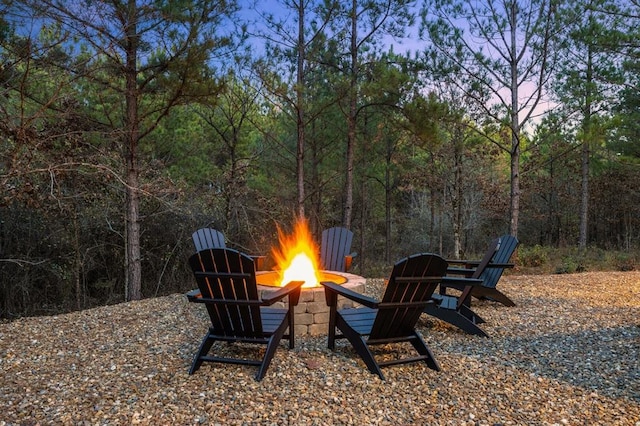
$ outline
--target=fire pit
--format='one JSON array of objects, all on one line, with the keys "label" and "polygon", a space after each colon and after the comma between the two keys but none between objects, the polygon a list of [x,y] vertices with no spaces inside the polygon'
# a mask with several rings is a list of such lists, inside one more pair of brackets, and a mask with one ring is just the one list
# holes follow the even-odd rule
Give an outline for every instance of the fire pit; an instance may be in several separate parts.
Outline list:
[{"label": "fire pit", "polygon": [[[327,334],[329,318],[329,308],[326,303],[323,286],[317,287],[303,287],[298,305],[295,309],[295,335],[309,335],[314,336]],[[332,281],[359,293],[364,293],[366,279],[360,276],[344,272],[332,271],[320,271],[320,281]],[[275,291],[281,285],[278,281],[279,273],[274,271],[257,272],[256,278],[258,283],[258,288],[261,297],[265,294]],[[353,302],[345,298],[339,297],[338,308],[354,306]],[[287,305],[280,303],[283,307]]]},{"label": "fire pit", "polygon": [[[298,218],[292,234],[287,235],[278,228],[279,246],[272,249],[272,255],[276,265],[273,271],[258,272],[256,276],[261,297],[265,292],[270,292],[290,281],[304,281],[298,306],[295,309],[295,333],[301,335],[318,335],[327,333],[329,317],[329,311],[324,294],[324,289],[319,283],[323,281],[332,281],[360,293],[364,292],[365,278],[350,273],[334,271],[320,271],[318,255],[320,251],[311,234],[305,218]],[[338,307],[351,307],[354,303],[346,299],[339,299]]]}]

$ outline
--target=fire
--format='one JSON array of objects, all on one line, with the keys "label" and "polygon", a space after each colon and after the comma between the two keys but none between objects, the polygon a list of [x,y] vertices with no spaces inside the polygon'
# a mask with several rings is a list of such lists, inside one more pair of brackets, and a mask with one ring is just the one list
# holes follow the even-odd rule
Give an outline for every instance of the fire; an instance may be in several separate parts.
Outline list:
[{"label": "fire", "polygon": [[320,279],[318,254],[319,250],[309,231],[307,221],[303,218],[297,220],[292,235],[287,235],[278,227],[279,248],[272,248],[272,254],[275,261],[278,274],[277,282],[281,285],[294,280],[303,280],[305,288],[319,286]]}]

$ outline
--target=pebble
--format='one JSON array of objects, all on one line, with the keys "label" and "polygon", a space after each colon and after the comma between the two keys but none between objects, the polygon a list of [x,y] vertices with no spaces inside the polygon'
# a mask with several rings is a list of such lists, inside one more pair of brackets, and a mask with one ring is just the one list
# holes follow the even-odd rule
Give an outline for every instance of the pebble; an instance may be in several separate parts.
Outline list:
[{"label": "pebble", "polygon": [[[488,322],[481,325],[490,338],[472,336],[424,314],[417,327],[443,368],[439,373],[417,363],[384,368],[386,382],[370,374],[347,341],[339,341],[335,353],[327,349],[325,337],[298,337],[293,351],[282,342],[263,381],[252,380],[257,367],[206,363],[192,377],[186,373],[209,323],[203,307],[190,303],[180,294],[48,317],[24,318],[0,325],[0,426],[29,424],[154,425],[164,424],[259,425],[397,425],[418,424],[441,425],[640,425],[640,272],[625,272],[590,272],[571,275],[506,275],[498,285],[518,303],[511,309],[488,301],[474,302],[474,310]],[[215,345],[214,350],[231,355],[251,354],[243,345]],[[385,279],[368,279],[366,293],[379,299]],[[382,351],[411,355],[411,349],[389,344]]]}]

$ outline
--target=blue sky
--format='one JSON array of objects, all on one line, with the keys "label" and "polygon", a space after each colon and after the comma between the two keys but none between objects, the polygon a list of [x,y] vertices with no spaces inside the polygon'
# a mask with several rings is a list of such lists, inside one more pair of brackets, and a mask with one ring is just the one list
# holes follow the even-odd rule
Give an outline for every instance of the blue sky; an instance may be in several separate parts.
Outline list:
[{"label": "blue sky", "polygon": [[[408,51],[415,52],[422,49],[425,43],[418,38],[419,12],[421,2],[417,1],[414,7],[416,16],[416,22],[414,26],[408,29],[407,37],[402,39],[395,39],[389,36],[385,37],[383,42],[386,51],[393,46],[394,52],[399,53]],[[295,13],[289,9],[289,10],[282,4],[287,0],[259,0],[256,5],[257,10],[264,11],[278,15],[278,12],[282,13],[282,17],[285,18],[290,15],[294,25],[297,25]],[[254,0],[241,0],[239,3],[243,9],[242,14],[248,19],[260,20],[259,14],[253,8]]]}]

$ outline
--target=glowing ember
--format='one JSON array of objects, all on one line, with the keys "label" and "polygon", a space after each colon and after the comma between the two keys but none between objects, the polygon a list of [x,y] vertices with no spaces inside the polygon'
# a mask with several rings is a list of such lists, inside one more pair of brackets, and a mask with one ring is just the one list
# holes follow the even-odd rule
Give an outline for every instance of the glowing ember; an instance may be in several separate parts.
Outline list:
[{"label": "glowing ember", "polygon": [[294,280],[304,280],[303,288],[318,287],[320,281],[318,252],[319,253],[318,245],[314,242],[305,219],[298,219],[295,225],[293,234],[287,235],[278,228],[279,241],[280,247],[272,249],[272,254],[275,261],[278,274],[277,282],[281,285]]}]

